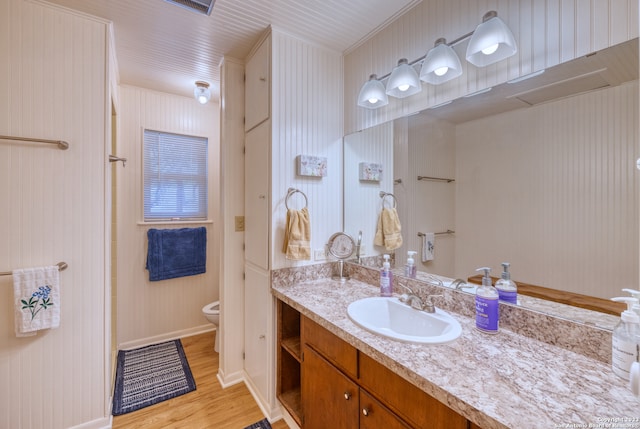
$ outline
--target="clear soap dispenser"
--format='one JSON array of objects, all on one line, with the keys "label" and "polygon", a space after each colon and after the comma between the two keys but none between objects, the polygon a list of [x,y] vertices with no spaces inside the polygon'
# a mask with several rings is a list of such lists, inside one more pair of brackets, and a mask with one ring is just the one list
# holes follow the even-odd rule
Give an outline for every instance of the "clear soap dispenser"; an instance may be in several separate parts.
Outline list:
[{"label": "clear soap dispenser", "polygon": [[510,278],[510,274],[509,269],[510,265],[507,261],[502,263],[503,271],[500,278],[496,283],[495,288],[497,289],[499,296],[499,300],[514,304],[517,304],[517,285]]},{"label": "clear soap dispenser", "polygon": [[477,272],[483,271],[484,275],[482,279],[482,286],[477,288],[475,301],[476,313],[476,328],[481,331],[487,333],[494,334],[498,334],[499,304],[499,296],[498,292],[492,285],[490,274],[490,268],[485,267],[476,269]]},{"label": "clear soap dispenser", "polygon": [[632,363],[638,361],[640,350],[640,318],[633,310],[633,306],[638,304],[638,299],[630,297],[616,297],[611,299],[617,302],[625,302],[629,308],[622,312],[620,321],[613,330],[612,337],[612,369],[615,374],[626,380],[630,380],[630,370]]},{"label": "clear soap dispenser", "polygon": [[416,278],[416,274],[417,270],[414,257],[417,253],[416,251],[408,251],[407,253],[408,257],[407,258],[407,262],[405,266],[405,276],[412,278]]}]

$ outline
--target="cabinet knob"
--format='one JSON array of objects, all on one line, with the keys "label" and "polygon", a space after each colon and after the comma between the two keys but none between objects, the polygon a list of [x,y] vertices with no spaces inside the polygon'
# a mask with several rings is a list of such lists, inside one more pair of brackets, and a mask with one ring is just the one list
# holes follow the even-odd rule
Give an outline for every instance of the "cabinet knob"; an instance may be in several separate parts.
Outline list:
[{"label": "cabinet knob", "polygon": [[266,338],[265,334],[261,334],[260,336],[259,334],[259,339],[265,339]]},{"label": "cabinet knob", "polygon": [[263,82],[267,81],[266,80],[266,78],[264,77],[259,77],[259,80]]},{"label": "cabinet knob", "polygon": [[258,198],[261,199],[265,199],[266,197],[266,195],[262,194],[258,195]]},{"label": "cabinet knob", "polygon": [[351,396],[352,396],[351,393],[348,392],[344,392],[344,396],[345,400],[350,400]]},{"label": "cabinet knob", "polygon": [[370,410],[366,408],[364,408],[363,407],[362,412],[364,416],[369,416],[370,412]]}]

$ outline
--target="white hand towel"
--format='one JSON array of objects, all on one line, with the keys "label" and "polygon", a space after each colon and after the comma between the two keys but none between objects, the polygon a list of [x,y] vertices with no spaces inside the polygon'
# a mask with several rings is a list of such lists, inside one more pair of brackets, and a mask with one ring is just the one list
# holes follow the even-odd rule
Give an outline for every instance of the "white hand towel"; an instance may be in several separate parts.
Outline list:
[{"label": "white hand towel", "polygon": [[15,328],[15,332],[18,337],[35,335],[38,330],[58,327],[60,322],[60,301],[59,270],[58,265],[24,269],[13,270]]},{"label": "white hand towel", "polygon": [[425,233],[422,237],[423,242],[422,243],[422,262],[426,262],[429,261],[434,260],[435,254],[435,233]]}]

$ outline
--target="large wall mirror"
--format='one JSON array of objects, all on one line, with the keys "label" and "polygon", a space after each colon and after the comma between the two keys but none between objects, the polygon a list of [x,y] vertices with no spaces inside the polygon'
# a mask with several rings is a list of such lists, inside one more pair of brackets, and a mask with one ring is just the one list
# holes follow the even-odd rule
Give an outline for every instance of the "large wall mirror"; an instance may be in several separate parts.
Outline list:
[{"label": "large wall mirror", "polygon": [[[478,267],[489,266],[499,278],[502,261],[511,263],[512,280],[606,299],[621,295],[621,288],[639,289],[639,210],[640,172],[635,166],[640,153],[638,118],[638,39],[556,66],[526,80],[502,84],[482,94],[475,94],[344,137],[345,231],[356,238],[362,230],[362,249],[366,257],[389,252],[373,243],[378,216],[385,200],[379,196],[381,191],[395,195],[404,244],[395,251],[396,268],[402,268],[409,250],[417,251],[416,261],[418,270],[454,278],[468,279]],[[432,261],[423,254],[423,239],[419,233],[435,233],[435,244]],[[372,164],[383,172],[374,178],[362,176],[362,168]]]}]

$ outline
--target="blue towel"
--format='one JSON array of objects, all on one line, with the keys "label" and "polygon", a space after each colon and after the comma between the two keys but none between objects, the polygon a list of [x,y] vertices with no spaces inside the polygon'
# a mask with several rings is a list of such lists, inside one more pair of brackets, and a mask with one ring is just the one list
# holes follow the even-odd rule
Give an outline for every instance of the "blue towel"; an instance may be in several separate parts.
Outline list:
[{"label": "blue towel", "polygon": [[206,273],[206,227],[198,228],[166,229],[161,230],[155,229],[149,229],[147,234],[148,238],[148,250],[146,267],[149,271],[149,281],[155,281]]}]

